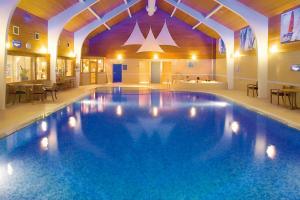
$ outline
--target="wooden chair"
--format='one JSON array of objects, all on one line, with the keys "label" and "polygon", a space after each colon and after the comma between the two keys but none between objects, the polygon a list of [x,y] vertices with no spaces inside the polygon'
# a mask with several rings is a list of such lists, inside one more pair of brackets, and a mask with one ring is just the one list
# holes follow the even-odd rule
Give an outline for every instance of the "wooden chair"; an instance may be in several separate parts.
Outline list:
[{"label": "wooden chair", "polygon": [[34,99],[34,97],[39,97],[40,102],[41,101],[44,101],[45,93],[46,95],[44,85],[40,84],[37,84],[32,86],[31,97],[32,102]]},{"label": "wooden chair", "polygon": [[282,99],[282,101],[284,105],[286,104],[285,99],[285,97],[288,97],[290,105],[291,103],[290,98],[291,94],[287,93],[285,93],[281,90],[284,89],[292,89],[295,87],[293,86],[283,86],[282,89],[271,89],[270,92],[270,101],[272,104],[273,100],[273,96],[277,96],[277,103],[279,106],[280,102],[280,96]]},{"label": "wooden chair", "polygon": [[21,97],[22,95],[26,96],[27,94],[26,92],[21,86],[13,85],[8,84],[7,87],[8,94],[9,96],[13,96],[13,104],[15,104],[15,101],[18,96],[18,100],[20,104],[21,101]]},{"label": "wooden chair", "polygon": [[58,84],[54,83],[51,85],[45,86],[45,97],[47,100],[47,94],[50,93],[52,98],[53,103],[54,102],[56,98],[57,99],[58,99],[57,96],[57,92],[58,90],[57,85]]},{"label": "wooden chair", "polygon": [[253,98],[256,92],[256,96],[258,96],[258,82],[255,83],[257,84],[248,84],[247,87],[247,96],[249,96],[250,89],[251,91],[252,89],[252,94]]}]

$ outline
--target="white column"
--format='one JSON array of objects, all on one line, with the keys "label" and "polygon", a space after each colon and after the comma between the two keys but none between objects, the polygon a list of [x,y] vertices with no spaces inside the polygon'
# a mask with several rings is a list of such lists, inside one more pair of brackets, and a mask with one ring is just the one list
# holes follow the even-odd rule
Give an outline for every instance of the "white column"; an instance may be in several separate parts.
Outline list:
[{"label": "white column", "polygon": [[257,66],[258,90],[258,94],[259,98],[266,98],[268,95],[268,18],[260,13],[250,8],[236,0],[214,0],[234,12],[243,18],[250,26],[254,32],[257,39],[257,53],[258,59]]},{"label": "white column", "polygon": [[76,58],[76,73],[75,71],[76,77],[76,86],[77,88],[80,84],[80,75],[81,59],[82,47],[85,39],[84,37],[80,37],[75,34],[74,37],[74,46]]},{"label": "white column", "polygon": [[5,70],[7,53],[6,46],[8,30],[10,23],[11,17],[15,9],[18,2],[18,0],[8,0],[10,1],[4,0],[0,0],[0,22],[1,26],[0,31],[0,110],[5,109],[6,99],[6,89]]},{"label": "white column", "polygon": [[80,1],[75,4],[57,15],[48,20],[48,52],[50,55],[50,79],[52,82],[56,82],[56,70],[57,62],[58,46],[58,42],[60,35],[63,30],[64,26],[74,17],[90,7],[92,5],[98,2],[98,0],[86,0],[84,1]]},{"label": "white column", "polygon": [[224,40],[226,47],[226,54],[227,72],[227,77],[228,89],[232,90],[233,88],[234,90],[234,61],[235,63],[234,56],[234,37],[231,37]]}]

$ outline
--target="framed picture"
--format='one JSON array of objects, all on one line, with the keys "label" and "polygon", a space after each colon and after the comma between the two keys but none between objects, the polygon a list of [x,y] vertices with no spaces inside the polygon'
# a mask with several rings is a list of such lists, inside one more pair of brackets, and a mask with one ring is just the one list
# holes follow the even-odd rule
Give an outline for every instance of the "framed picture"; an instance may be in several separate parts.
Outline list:
[{"label": "framed picture", "polygon": [[300,40],[300,8],[298,8],[282,14],[281,17],[281,33],[280,39],[281,37],[281,43],[284,43],[298,41]]},{"label": "framed picture", "polygon": [[251,28],[249,26],[245,28],[240,31],[240,46],[241,50],[246,51],[248,51],[256,49],[256,39],[254,34]]}]

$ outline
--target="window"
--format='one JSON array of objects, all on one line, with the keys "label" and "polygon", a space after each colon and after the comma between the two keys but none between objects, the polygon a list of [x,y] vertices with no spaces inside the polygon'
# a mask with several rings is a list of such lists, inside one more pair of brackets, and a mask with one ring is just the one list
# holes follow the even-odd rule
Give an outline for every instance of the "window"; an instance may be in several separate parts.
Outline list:
[{"label": "window", "polygon": [[90,72],[89,71],[89,59],[83,59],[82,62],[81,68],[81,72],[86,73]]},{"label": "window", "polygon": [[13,34],[15,35],[19,35],[20,34],[19,27],[20,26],[13,26]]},{"label": "window", "polygon": [[57,67],[56,71],[57,79],[59,80],[64,78],[65,77],[69,77],[74,76],[74,60],[70,59],[62,58],[58,58],[57,61]]},{"label": "window", "polygon": [[67,77],[74,76],[74,61],[69,59],[67,59],[66,71],[66,75]]},{"label": "window", "polygon": [[31,57],[23,56],[16,56],[8,55],[7,58],[7,64],[5,72],[6,77],[6,81],[7,83],[25,81],[32,80],[32,79],[34,76],[34,61]]},{"label": "window", "polygon": [[35,40],[39,40],[40,38],[40,33],[36,32],[34,34],[34,38]]},{"label": "window", "polygon": [[46,58],[44,57],[40,57],[36,58],[36,80],[47,80],[47,75],[48,63]]},{"label": "window", "polygon": [[58,58],[57,61],[57,67],[56,72],[57,80],[59,80],[63,78],[64,76],[65,78],[65,68],[66,64],[65,59]]},{"label": "window", "polygon": [[105,72],[104,65],[104,60],[102,59],[98,59],[98,72]]}]

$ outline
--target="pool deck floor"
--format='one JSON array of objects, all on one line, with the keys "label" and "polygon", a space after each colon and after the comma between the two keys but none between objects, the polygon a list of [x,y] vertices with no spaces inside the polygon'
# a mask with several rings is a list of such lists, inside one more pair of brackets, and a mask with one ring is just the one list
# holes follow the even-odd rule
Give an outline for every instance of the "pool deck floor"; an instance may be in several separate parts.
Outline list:
[{"label": "pool deck floor", "polygon": [[[0,110],[0,138],[4,137],[40,118],[49,114],[77,100],[82,97],[87,95],[97,87],[106,87],[117,86],[115,85],[91,85],[87,86],[82,86],[78,88],[59,92],[58,95],[58,100],[54,102],[48,96],[48,100],[44,102],[22,103],[20,104],[10,105],[4,110]],[[224,97],[255,111],[268,116],[300,130],[300,109],[292,110],[284,106],[278,106],[276,102],[271,105],[269,99],[261,99],[250,97],[248,97],[244,91],[230,90],[210,90],[208,89],[202,90],[195,89],[191,90],[185,87],[184,91],[190,91],[195,92],[200,91],[215,94]],[[165,86],[156,85],[148,87],[158,89],[170,89]],[[140,85],[120,85],[126,87],[140,87]],[[176,91],[183,89],[170,88]]]}]

